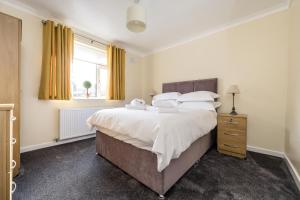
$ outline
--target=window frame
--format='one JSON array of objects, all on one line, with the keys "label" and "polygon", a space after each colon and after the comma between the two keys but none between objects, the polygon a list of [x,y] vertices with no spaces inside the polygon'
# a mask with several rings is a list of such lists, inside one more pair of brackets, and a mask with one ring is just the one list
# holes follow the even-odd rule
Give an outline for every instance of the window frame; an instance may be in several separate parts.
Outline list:
[{"label": "window frame", "polygon": [[[73,57],[72,63],[76,60],[78,61],[85,62],[90,64],[94,64],[96,67],[96,96],[91,97],[81,96],[73,96],[73,91],[72,89],[71,96],[72,94],[71,99],[76,100],[105,100],[107,95],[107,88],[106,90],[106,94],[103,96],[101,96],[101,83],[100,85],[101,70],[99,69],[104,69],[108,70],[108,67],[109,66],[97,63],[96,63],[82,59],[77,58]],[[98,46],[96,48],[95,44],[94,46],[92,40],[89,42],[85,42],[78,40],[75,37],[74,42],[74,47],[76,42],[77,43],[80,45],[82,45],[92,49],[94,49],[97,51],[101,51],[107,55],[107,52],[105,48],[102,48]],[[72,64],[72,69],[75,66]],[[72,83],[72,77],[71,79],[71,85]],[[108,71],[107,72],[107,77],[108,75]],[[72,70],[71,68],[71,72]]]},{"label": "window frame", "polygon": [[97,76],[96,74],[97,89],[96,94],[97,92],[97,97],[100,99],[106,99],[108,90],[106,87],[106,91],[104,96],[101,96],[101,91],[102,93],[101,88],[100,78],[101,76],[101,69],[105,69],[106,71],[107,79],[108,77],[108,69],[107,65],[105,65],[97,64],[96,66]]}]

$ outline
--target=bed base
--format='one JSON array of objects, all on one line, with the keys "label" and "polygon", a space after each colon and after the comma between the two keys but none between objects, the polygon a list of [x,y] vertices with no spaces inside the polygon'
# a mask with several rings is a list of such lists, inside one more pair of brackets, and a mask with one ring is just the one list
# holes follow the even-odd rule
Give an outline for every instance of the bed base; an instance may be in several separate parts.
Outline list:
[{"label": "bed base", "polygon": [[157,158],[155,154],[149,151],[138,148],[132,145],[111,137],[97,130],[96,135],[96,152],[111,162],[125,172],[160,195],[158,196],[163,199],[166,192],[189,170],[207,151],[212,146],[213,140],[213,134],[210,133],[196,140],[186,151],[182,153],[178,159],[173,159],[168,167],[167,167],[161,172],[157,172]]}]

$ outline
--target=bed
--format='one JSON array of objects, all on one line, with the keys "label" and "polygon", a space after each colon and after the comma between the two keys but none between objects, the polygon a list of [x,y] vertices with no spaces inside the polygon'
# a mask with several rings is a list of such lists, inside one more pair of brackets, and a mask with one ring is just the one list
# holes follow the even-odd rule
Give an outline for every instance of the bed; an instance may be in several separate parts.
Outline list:
[{"label": "bed", "polygon": [[[99,128],[96,133],[96,153],[108,160],[128,174],[135,178],[137,180],[145,185],[158,194],[162,199],[165,194],[208,150],[211,147],[215,140],[214,131],[211,131],[195,141],[176,159],[172,159],[168,165],[160,173],[157,169],[158,164],[157,155],[147,149],[139,148],[131,144],[122,141],[113,137],[106,133]],[[209,79],[189,81],[168,83],[164,83],[162,86],[163,93],[170,92],[176,92],[185,93],[204,90],[207,91],[211,91],[217,93],[218,86],[216,77],[215,79]]]}]

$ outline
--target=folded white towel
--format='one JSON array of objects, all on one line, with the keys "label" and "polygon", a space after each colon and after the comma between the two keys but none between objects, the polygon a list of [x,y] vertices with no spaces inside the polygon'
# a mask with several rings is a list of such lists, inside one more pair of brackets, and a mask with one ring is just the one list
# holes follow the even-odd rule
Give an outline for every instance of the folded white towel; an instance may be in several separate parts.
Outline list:
[{"label": "folded white towel", "polygon": [[129,103],[133,106],[145,105],[146,104],[145,100],[136,98],[134,99]]},{"label": "folded white towel", "polygon": [[146,110],[146,105],[138,105],[127,104],[124,106],[128,109],[139,110]]}]

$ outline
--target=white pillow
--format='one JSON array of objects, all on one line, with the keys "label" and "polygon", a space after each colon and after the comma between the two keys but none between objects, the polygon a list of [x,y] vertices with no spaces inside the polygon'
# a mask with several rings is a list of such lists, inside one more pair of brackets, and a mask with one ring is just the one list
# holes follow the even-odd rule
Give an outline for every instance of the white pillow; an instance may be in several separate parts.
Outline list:
[{"label": "white pillow", "polygon": [[156,107],[169,108],[173,108],[178,106],[178,102],[175,100],[153,100],[152,103],[153,106]]},{"label": "white pillow", "polygon": [[214,102],[214,99],[219,98],[219,95],[215,93],[208,91],[195,91],[197,92],[192,92],[184,94],[178,97],[177,101],[182,102]]},{"label": "white pillow", "polygon": [[156,95],[153,97],[153,100],[177,100],[177,99],[181,94],[178,92],[170,92],[168,93],[164,93]]},{"label": "white pillow", "polygon": [[179,104],[178,107],[181,110],[186,110],[190,111],[195,110],[202,110],[215,111],[214,102],[203,102],[200,101],[196,102],[184,102]]}]

